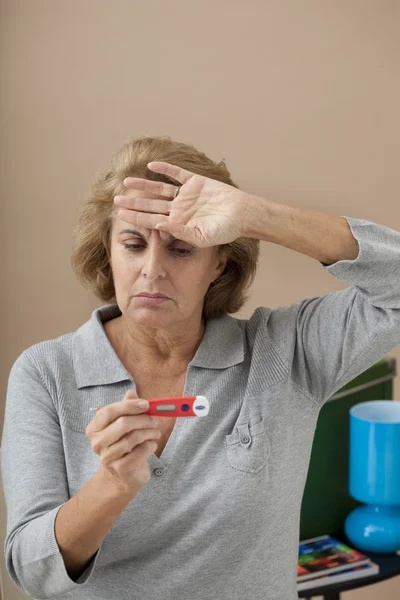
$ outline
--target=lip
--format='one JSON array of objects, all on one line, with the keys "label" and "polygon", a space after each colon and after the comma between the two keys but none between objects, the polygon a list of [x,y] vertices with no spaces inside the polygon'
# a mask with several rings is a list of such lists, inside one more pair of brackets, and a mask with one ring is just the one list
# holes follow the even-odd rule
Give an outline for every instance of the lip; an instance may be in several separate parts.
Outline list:
[{"label": "lip", "polygon": [[142,293],[137,295],[139,296],[137,297],[141,297],[158,298],[167,298],[169,297],[164,294],[160,293],[150,294],[152,293]]},{"label": "lip", "polygon": [[139,302],[140,303],[147,306],[159,305],[165,303],[168,298],[165,296],[138,295],[137,297]]}]

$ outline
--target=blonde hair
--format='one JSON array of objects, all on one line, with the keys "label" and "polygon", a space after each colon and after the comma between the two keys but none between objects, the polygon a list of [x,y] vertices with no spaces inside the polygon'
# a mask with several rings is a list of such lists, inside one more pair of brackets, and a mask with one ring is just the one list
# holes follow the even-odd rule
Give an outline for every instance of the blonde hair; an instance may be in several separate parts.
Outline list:
[{"label": "blonde hair", "polygon": [[[189,145],[174,141],[168,136],[147,137],[143,136],[132,139],[123,145],[113,158],[111,169],[100,174],[92,187],[91,193],[82,208],[73,235],[72,267],[79,281],[103,302],[115,302],[116,298],[112,272],[109,261],[112,225],[116,207],[113,201],[114,195],[123,194],[126,190],[122,183],[126,177],[137,177],[179,185],[180,183],[169,177],[151,172],[146,165],[152,161],[168,162],[197,174],[220,181],[238,188],[232,180],[224,161],[217,163],[213,161],[202,152]],[[255,276],[259,252],[259,240],[241,237],[230,243],[218,246],[216,251],[220,253],[224,252],[228,257],[224,272],[209,286],[204,299],[203,315],[206,319],[237,312],[249,297],[246,293]]]}]

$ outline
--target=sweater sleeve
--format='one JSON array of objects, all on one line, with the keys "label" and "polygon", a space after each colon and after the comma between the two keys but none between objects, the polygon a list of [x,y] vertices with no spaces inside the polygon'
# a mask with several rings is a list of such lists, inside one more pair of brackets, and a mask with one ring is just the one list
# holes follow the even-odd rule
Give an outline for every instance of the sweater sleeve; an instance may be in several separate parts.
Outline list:
[{"label": "sweater sleeve", "polygon": [[294,383],[320,406],[339,389],[380,360],[388,353],[400,345],[400,233],[387,227],[364,220],[345,217],[359,245],[359,254],[355,260],[342,260],[330,265],[321,264],[326,270],[337,278],[352,284],[349,288],[317,297],[307,298],[297,305],[293,305],[291,315],[295,332],[292,371]]},{"label": "sweater sleeve", "polygon": [[7,527],[4,548],[7,571],[13,581],[22,591],[38,600],[49,599],[80,587],[86,583],[92,574],[99,550],[77,580],[72,580],[68,575],[55,535],[54,524],[58,511],[69,499],[69,493],[61,431],[57,412],[49,390],[51,386],[44,371],[37,362],[32,351],[28,349],[16,360],[10,372],[7,393],[1,452],[1,466],[7,512]]}]

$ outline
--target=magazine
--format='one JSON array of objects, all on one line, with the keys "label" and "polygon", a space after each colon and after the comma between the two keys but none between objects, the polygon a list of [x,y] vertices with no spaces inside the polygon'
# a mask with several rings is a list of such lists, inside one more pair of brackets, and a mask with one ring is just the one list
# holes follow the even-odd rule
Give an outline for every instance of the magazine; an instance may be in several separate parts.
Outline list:
[{"label": "magazine", "polygon": [[365,555],[341,542],[329,535],[325,535],[300,542],[299,546],[298,569],[297,582],[316,578],[321,576],[348,570],[350,568],[362,565],[368,562],[369,558]]},{"label": "magazine", "polygon": [[379,565],[378,565],[372,561],[368,561],[368,562],[344,571],[329,574],[325,576],[315,578],[310,580],[299,582],[297,585],[297,591],[301,591],[335,584],[339,582],[348,581],[364,577],[375,575],[379,573]]}]

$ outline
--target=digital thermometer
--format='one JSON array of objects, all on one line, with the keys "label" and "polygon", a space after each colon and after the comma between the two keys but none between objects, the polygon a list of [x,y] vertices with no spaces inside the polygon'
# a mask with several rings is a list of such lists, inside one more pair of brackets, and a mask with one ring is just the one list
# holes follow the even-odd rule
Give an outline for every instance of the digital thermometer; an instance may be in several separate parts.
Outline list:
[{"label": "digital thermometer", "polygon": [[[200,417],[207,416],[210,408],[208,399],[204,396],[190,396],[154,399],[149,399],[149,409],[141,414],[147,414],[156,416],[177,417]],[[89,410],[100,410],[100,408],[92,408]]]}]

